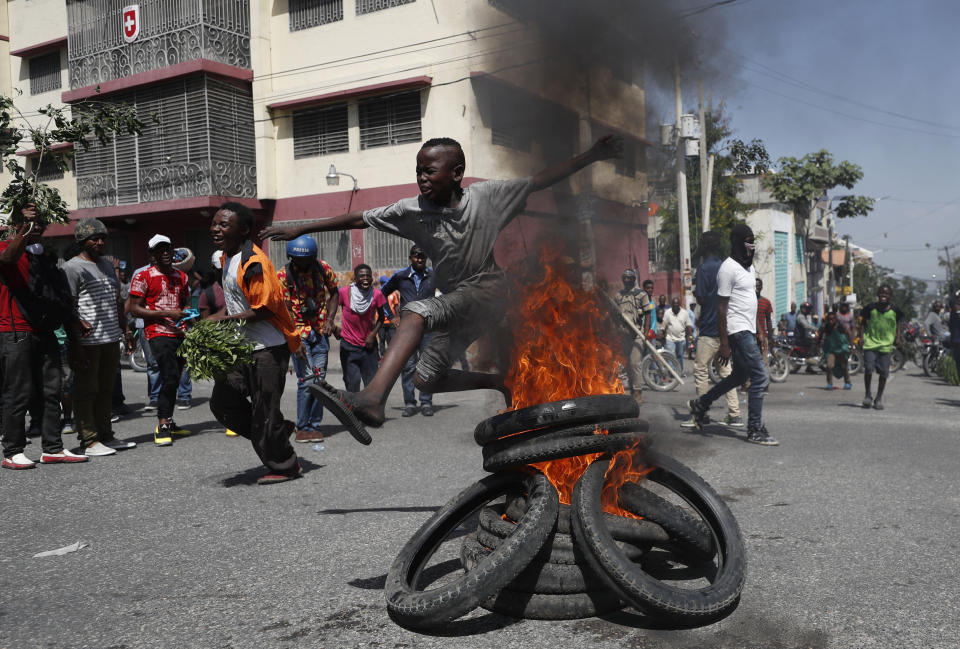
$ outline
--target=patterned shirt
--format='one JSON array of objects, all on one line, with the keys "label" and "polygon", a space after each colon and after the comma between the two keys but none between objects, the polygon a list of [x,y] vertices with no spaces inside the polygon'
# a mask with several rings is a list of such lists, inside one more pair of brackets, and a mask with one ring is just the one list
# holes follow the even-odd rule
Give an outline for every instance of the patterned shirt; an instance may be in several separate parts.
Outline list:
[{"label": "patterned shirt", "polygon": [[[317,260],[319,272],[297,273],[295,277],[293,273],[288,274],[289,265],[280,268],[277,273],[278,278],[282,287],[284,300],[290,303],[296,329],[301,338],[307,338],[312,330],[320,334],[326,317],[326,301],[339,289],[336,276],[328,264],[321,260]],[[307,297],[312,298],[316,304],[318,309],[317,315],[313,319],[305,318],[302,314],[303,301]]]},{"label": "patterned shirt", "polygon": [[82,345],[96,345],[117,342],[123,338],[123,332],[119,323],[118,311],[119,283],[111,262],[102,257],[96,262],[86,260],[78,254],[63,265],[63,270],[67,277],[71,291],[77,299],[78,316],[93,326],[93,332],[80,340]]},{"label": "patterned shirt", "polygon": [[[173,268],[170,275],[166,275],[154,264],[136,273],[131,282],[129,296],[134,297],[143,297],[146,309],[152,311],[159,311],[185,309],[189,301],[189,292],[187,288],[187,275],[182,271]],[[158,337],[180,337],[184,335],[185,324],[178,325],[172,318],[145,320],[144,332],[148,340]]]},{"label": "patterned shirt", "polygon": [[764,337],[769,337],[772,330],[772,324],[771,320],[773,309],[772,305],[769,299],[758,296],[757,305],[757,327]]}]

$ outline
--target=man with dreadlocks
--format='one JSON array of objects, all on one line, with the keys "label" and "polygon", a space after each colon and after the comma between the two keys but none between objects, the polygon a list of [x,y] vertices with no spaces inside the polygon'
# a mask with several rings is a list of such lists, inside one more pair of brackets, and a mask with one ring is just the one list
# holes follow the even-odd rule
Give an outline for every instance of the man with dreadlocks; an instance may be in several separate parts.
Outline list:
[{"label": "man with dreadlocks", "polygon": [[756,340],[757,297],[753,261],[755,246],[754,234],[747,225],[738,222],[730,232],[731,254],[720,266],[717,276],[718,307],[717,320],[720,343],[718,353],[722,365],[733,359],[732,372],[701,397],[688,401],[690,412],[698,426],[704,422],[711,404],[727,392],[749,379],[748,404],[748,427],[747,440],[753,443],[771,446],[779,444],[767,431],[762,421],[762,407],[765,387],[770,383],[767,368]]},{"label": "man with dreadlocks", "polygon": [[493,249],[498,233],[524,210],[528,194],[548,187],[594,162],[619,156],[622,145],[617,137],[605,136],[586,152],[524,179],[481,181],[461,188],[465,170],[465,155],[459,143],[449,137],[426,140],[416,156],[416,175],[420,194],[386,206],[287,227],[273,226],[261,231],[261,238],[292,239],[311,232],[372,227],[414,241],[434,263],[435,283],[442,294],[404,304],[399,326],[373,380],[359,392],[342,392],[325,383],[312,386],[328,410],[340,420],[354,437],[365,444],[371,442],[363,424],[380,427],[385,419],[384,406],[390,390],[407,360],[416,351],[425,332],[434,334],[418,360],[413,381],[417,389],[432,393],[479,389],[499,389],[510,404],[511,398],[501,375],[453,370],[451,365],[491,322],[500,322],[506,306],[503,273],[494,260]]}]

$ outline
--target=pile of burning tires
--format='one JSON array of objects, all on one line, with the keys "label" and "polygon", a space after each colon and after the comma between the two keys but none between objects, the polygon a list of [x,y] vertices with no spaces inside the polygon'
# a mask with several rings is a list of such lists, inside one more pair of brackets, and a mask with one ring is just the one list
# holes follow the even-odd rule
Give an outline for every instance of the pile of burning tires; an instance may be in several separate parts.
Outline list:
[{"label": "pile of burning tires", "polygon": [[[414,630],[442,626],[479,607],[518,618],[556,620],[598,616],[631,607],[649,616],[684,625],[704,624],[723,616],[737,605],[744,584],[746,565],[744,545],[738,524],[722,499],[699,475],[677,461],[642,445],[648,427],[633,399],[623,395],[598,395],[548,403],[495,416],[478,424],[474,438],[482,448],[485,469],[493,474],[474,483],[437,511],[407,542],[389,570],[385,588],[388,611],[394,622]],[[601,498],[613,454],[624,449],[637,449],[630,455],[647,468],[642,481],[624,483],[615,494],[619,507],[641,519],[602,512]],[[569,505],[561,504],[556,487],[531,464],[602,452],[577,479]]]}]

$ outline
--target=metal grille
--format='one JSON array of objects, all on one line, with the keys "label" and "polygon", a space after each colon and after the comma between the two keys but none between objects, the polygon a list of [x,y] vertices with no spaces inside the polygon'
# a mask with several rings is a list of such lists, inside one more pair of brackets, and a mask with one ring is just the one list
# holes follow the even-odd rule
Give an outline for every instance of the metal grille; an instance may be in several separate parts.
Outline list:
[{"label": "metal grille", "polygon": [[419,142],[421,138],[421,115],[420,92],[416,91],[383,98],[368,99],[359,101],[360,146],[361,150],[410,142]]},{"label": "metal grille", "polygon": [[30,91],[31,95],[38,94],[61,88],[62,84],[61,73],[61,55],[59,50],[29,59]]},{"label": "metal grille", "polygon": [[[61,169],[53,155],[48,152],[41,159],[39,156],[31,158],[31,170],[35,173],[36,181],[45,182],[64,178],[64,171]],[[39,160],[39,168],[37,166]]]},{"label": "metal grille", "polygon": [[409,265],[409,252],[411,244],[409,240],[372,228],[363,229],[364,239],[364,262],[376,269],[399,269]]},{"label": "metal grille", "polygon": [[297,31],[317,26],[343,20],[343,0],[289,0],[289,11],[290,31]]},{"label": "metal grille", "polygon": [[240,67],[250,68],[249,51],[250,18],[249,0],[140,0],[140,32],[136,41],[129,43],[124,42],[121,26],[123,8],[128,4],[125,0],[67,0],[68,54],[71,87],[77,88],[160,68],[195,59],[204,58]]},{"label": "metal grille", "polygon": [[[313,233],[308,235],[316,241],[318,246],[318,258],[324,261],[335,271],[344,271],[351,270],[351,256],[350,233],[346,231],[331,231],[329,232]],[[286,246],[288,242],[271,239],[269,245],[268,255],[274,265],[278,269],[287,263]],[[283,221],[282,225],[300,225],[310,222],[309,220],[299,220],[295,221]]]},{"label": "metal grille", "polygon": [[338,105],[293,112],[294,159],[348,151],[348,110],[346,102]]},{"label": "metal grille", "polygon": [[[81,208],[128,204],[209,195],[252,198],[256,193],[256,174],[252,98],[248,89],[199,75],[143,88],[115,97],[113,101],[133,105],[146,125],[139,135],[122,135],[103,146],[94,140],[87,151],[76,151],[78,202]],[[154,112],[159,118],[159,124],[149,118]]]},{"label": "metal grille", "polygon": [[356,0],[356,15],[360,15],[378,11],[390,8],[397,6],[414,2],[416,0]]},{"label": "metal grille", "polygon": [[628,138],[623,138],[623,150],[622,157],[615,160],[615,172],[620,175],[632,178],[636,177],[637,165],[637,145],[635,141]]}]

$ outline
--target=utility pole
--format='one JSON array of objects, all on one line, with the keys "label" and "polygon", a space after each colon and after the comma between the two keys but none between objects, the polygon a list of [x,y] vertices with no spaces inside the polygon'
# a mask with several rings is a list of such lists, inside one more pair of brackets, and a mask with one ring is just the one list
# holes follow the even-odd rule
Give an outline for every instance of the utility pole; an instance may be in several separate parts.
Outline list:
[{"label": "utility pole", "polygon": [[681,300],[685,307],[689,307],[689,299],[688,292],[691,286],[690,247],[687,190],[685,167],[685,139],[681,137],[682,119],[683,114],[680,81],[680,74],[679,61],[675,61],[675,109],[677,134],[676,145],[678,220],[680,244],[680,267],[682,280],[681,289]]},{"label": "utility pole", "polygon": [[953,291],[953,272],[952,263],[950,255],[950,248],[953,247],[948,245],[943,247],[945,253],[947,264],[947,274],[948,290],[951,294]]},{"label": "utility pole", "polygon": [[712,175],[708,165],[707,134],[702,79],[698,79],[698,94],[699,108],[698,115],[700,127],[700,149],[699,153],[702,217],[702,231],[707,232],[710,228],[710,199]]}]

